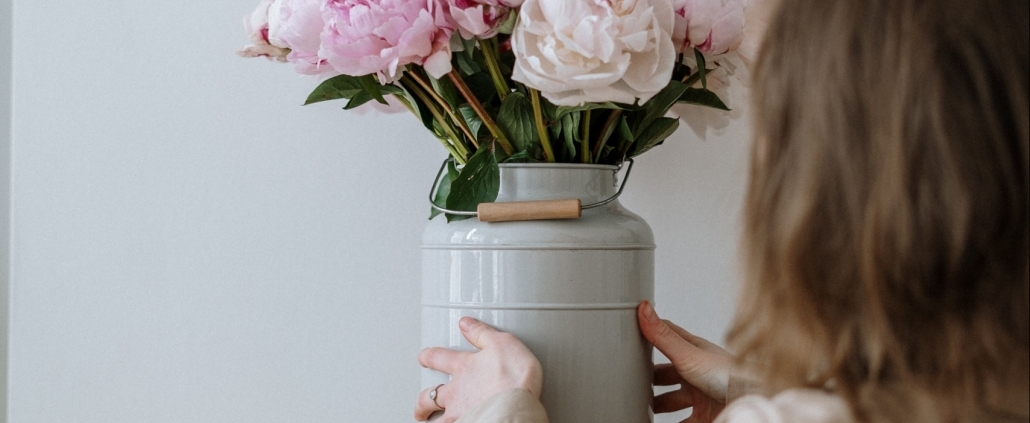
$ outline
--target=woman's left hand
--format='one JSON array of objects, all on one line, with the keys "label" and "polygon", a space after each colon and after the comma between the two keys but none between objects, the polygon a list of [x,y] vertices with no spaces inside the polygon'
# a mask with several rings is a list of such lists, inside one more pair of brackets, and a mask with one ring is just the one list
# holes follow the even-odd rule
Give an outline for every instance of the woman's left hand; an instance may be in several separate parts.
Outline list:
[{"label": "woman's left hand", "polygon": [[513,335],[498,331],[488,325],[470,317],[463,317],[458,324],[463,335],[479,352],[461,352],[444,348],[426,348],[419,353],[418,361],[424,367],[449,374],[452,378],[449,382],[437,388],[435,401],[429,397],[433,387],[422,391],[419,395],[415,410],[415,420],[424,421],[437,411],[444,411],[441,423],[453,422],[496,394],[512,389],[524,389],[539,399],[543,381],[542,367],[537,359],[527,347]]}]

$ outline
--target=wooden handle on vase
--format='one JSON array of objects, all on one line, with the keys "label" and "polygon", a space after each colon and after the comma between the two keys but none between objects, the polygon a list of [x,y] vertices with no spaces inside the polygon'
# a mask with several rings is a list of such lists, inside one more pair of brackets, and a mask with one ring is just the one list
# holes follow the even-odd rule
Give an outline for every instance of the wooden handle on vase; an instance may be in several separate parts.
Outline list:
[{"label": "wooden handle on vase", "polygon": [[536,201],[489,203],[480,203],[477,208],[479,220],[483,222],[494,222],[517,221],[562,219],[575,219],[581,217],[581,201],[577,199],[567,199],[565,200],[552,200]]}]

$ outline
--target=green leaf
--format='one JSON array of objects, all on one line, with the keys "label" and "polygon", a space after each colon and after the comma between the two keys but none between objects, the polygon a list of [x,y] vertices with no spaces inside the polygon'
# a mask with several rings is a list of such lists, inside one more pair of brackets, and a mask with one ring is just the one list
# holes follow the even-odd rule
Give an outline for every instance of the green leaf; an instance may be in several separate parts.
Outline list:
[{"label": "green leaf", "polygon": [[580,130],[581,112],[574,112],[576,113],[566,114],[561,120],[562,130],[566,148],[566,154],[569,160],[575,159],[577,152],[576,144],[580,139]]},{"label": "green leaf", "polygon": [[502,163],[506,162],[509,156],[504,150],[495,146],[491,144],[489,148],[493,152],[494,158],[498,163]]},{"label": "green leaf", "polygon": [[578,106],[558,106],[556,113],[555,120],[561,119],[566,115],[570,113],[586,111],[586,110],[603,109],[619,109],[623,108],[613,102],[605,102],[603,103],[588,103]]},{"label": "green leaf", "polygon": [[[542,113],[544,114],[545,125],[549,132],[551,140],[558,140],[562,137],[563,123],[561,120],[554,121],[553,119],[548,119],[546,112]],[[546,125],[546,122],[551,122],[551,125]]]},{"label": "green leaf", "polygon": [[634,118],[631,127],[635,136],[637,136],[653,122],[666,114],[673,104],[675,104],[689,87],[678,81],[671,81],[668,85],[645,104],[642,117],[639,112],[633,112]]},{"label": "green leaf", "polygon": [[703,89],[690,88],[685,91],[677,101],[681,103],[700,105],[727,111],[730,110],[717,95],[713,92]]},{"label": "green leaf", "polygon": [[518,13],[510,13],[508,19],[501,25],[497,28],[497,32],[503,34],[512,34],[517,18]]},{"label": "green leaf", "polygon": [[349,99],[365,90],[357,78],[347,75],[338,75],[338,76],[325,80],[309,95],[304,104],[307,105],[324,101],[343,99]]},{"label": "green leaf", "polygon": [[424,126],[431,131],[433,131],[435,119],[434,117],[426,105],[422,102],[420,98],[414,95],[404,88],[402,92],[405,97],[409,102],[418,114]]},{"label": "green leaf", "polygon": [[[460,211],[475,211],[478,205],[485,202],[492,202],[496,199],[499,189],[499,181],[500,175],[498,163],[489,148],[480,148],[460,171],[456,179],[452,181],[446,203],[448,209]],[[466,219],[470,216],[463,216],[447,215],[448,222]]]},{"label": "green leaf", "polygon": [[[457,178],[459,173],[452,160],[448,160],[447,169],[440,181],[433,201],[437,205],[447,209],[447,205],[446,201],[451,189],[452,182]],[[431,220],[443,212],[431,207],[431,213],[429,219]]]},{"label": "green leaf", "polygon": [[386,105],[387,103],[380,89],[381,86],[378,80],[374,74],[368,74],[370,75],[365,75],[359,78],[360,83],[366,92],[374,99],[380,103]]},{"label": "green leaf", "polygon": [[344,108],[344,110],[351,110],[364,104],[372,100],[373,98],[371,94],[366,91],[362,90],[352,97]]},{"label": "green leaf", "polygon": [[458,109],[465,121],[471,132],[477,137],[477,141],[484,138],[479,137],[480,130],[483,126],[483,122],[479,116],[471,106],[465,105],[461,105]]},{"label": "green leaf", "polygon": [[[373,98],[372,94],[367,91],[363,90],[352,96],[343,110],[350,110],[360,106],[372,100]],[[398,87],[389,85],[381,87],[381,92],[385,94],[394,95],[402,95],[405,93]]]},{"label": "green leaf", "polygon": [[[600,163],[601,158],[607,154],[605,148],[608,148],[608,144],[617,127],[619,127],[619,124],[614,124],[612,125],[607,125],[604,130],[603,134],[600,134],[600,138],[603,142],[602,148],[598,149],[594,154],[593,161],[595,163]],[[624,116],[619,118],[621,123],[621,121],[626,118]]]},{"label": "green leaf", "polygon": [[703,55],[699,50],[695,48],[694,50],[695,54],[695,59],[697,62],[697,70],[704,89],[707,90],[706,71],[706,63],[705,59]]},{"label": "green leaf", "polygon": [[516,153],[510,156],[502,162],[504,163],[535,163],[539,162],[528,151],[524,150]]},{"label": "green leaf", "polygon": [[675,132],[679,125],[679,119],[673,118],[663,117],[656,120],[643,131],[634,142],[633,146],[628,154],[629,157],[634,157],[639,155],[662,143],[667,138]]},{"label": "green leaf", "polygon": [[619,133],[622,138],[627,141],[631,142],[635,140],[636,136],[631,130],[626,117],[624,115],[620,120],[618,127]]},{"label": "green leaf", "polygon": [[[605,145],[600,152],[602,157],[608,157],[615,149],[616,148],[610,145]],[[616,162],[611,162],[607,164],[619,164]]]},{"label": "green leaf", "polygon": [[520,93],[514,92],[506,97],[501,106],[497,116],[496,122],[512,144],[518,150],[529,150],[532,145],[538,142],[538,134],[536,133],[531,101]]},{"label": "green leaf", "polygon": [[481,72],[481,68],[476,62],[473,57],[474,49],[469,49],[464,52],[455,55],[458,68],[462,74],[467,75],[475,74]]},{"label": "green leaf", "polygon": [[483,106],[484,105],[488,105],[497,95],[496,89],[494,87],[491,77],[485,72],[474,73],[463,78],[466,84]]},{"label": "green leaf", "polygon": [[378,87],[380,91],[383,95],[395,95],[402,94],[404,91],[397,85],[382,85]]},{"label": "green leaf", "polygon": [[[459,37],[457,38],[460,39],[462,46],[462,51],[457,54],[465,55],[468,60],[474,63],[475,58],[475,54],[478,40],[474,37],[470,39],[466,39]],[[473,73],[474,72],[469,72],[465,75]]]},{"label": "green leaf", "polygon": [[542,114],[545,120],[545,123],[551,123],[556,122],[560,120],[557,116],[557,107],[543,96],[542,95],[540,99]]},{"label": "green leaf", "polygon": [[457,89],[450,78],[437,79],[429,77],[432,87],[448,104],[452,110],[458,106],[460,93],[458,93]]}]

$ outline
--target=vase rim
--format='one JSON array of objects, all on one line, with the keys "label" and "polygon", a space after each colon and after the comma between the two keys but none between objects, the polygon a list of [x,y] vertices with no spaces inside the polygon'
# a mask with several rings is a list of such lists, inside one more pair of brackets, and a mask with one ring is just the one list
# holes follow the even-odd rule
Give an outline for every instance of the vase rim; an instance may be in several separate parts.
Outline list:
[{"label": "vase rim", "polygon": [[498,167],[507,169],[520,168],[560,169],[585,169],[608,170],[612,170],[612,171],[620,169],[620,166],[613,165],[593,164],[561,163],[501,163]]}]

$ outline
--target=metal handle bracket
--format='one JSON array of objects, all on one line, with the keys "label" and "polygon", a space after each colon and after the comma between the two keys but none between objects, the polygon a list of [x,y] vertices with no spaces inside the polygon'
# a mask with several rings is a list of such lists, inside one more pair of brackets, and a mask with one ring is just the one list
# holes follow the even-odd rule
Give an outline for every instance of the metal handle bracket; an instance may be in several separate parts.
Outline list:
[{"label": "metal handle bracket", "polygon": [[[441,177],[446,168],[448,163],[452,162],[454,158],[449,158],[443,162],[435,178],[428,198],[432,208],[443,213],[461,216],[479,216],[478,211],[460,211],[447,209],[439,206],[434,201]],[[627,158],[619,168],[612,171],[617,174],[623,168],[625,163],[629,163],[622,181],[616,193],[604,200],[580,206],[580,211],[604,206],[613,202],[621,196],[625,187],[628,182],[634,162],[632,158]],[[505,204],[503,203],[484,203],[487,204]]]}]

